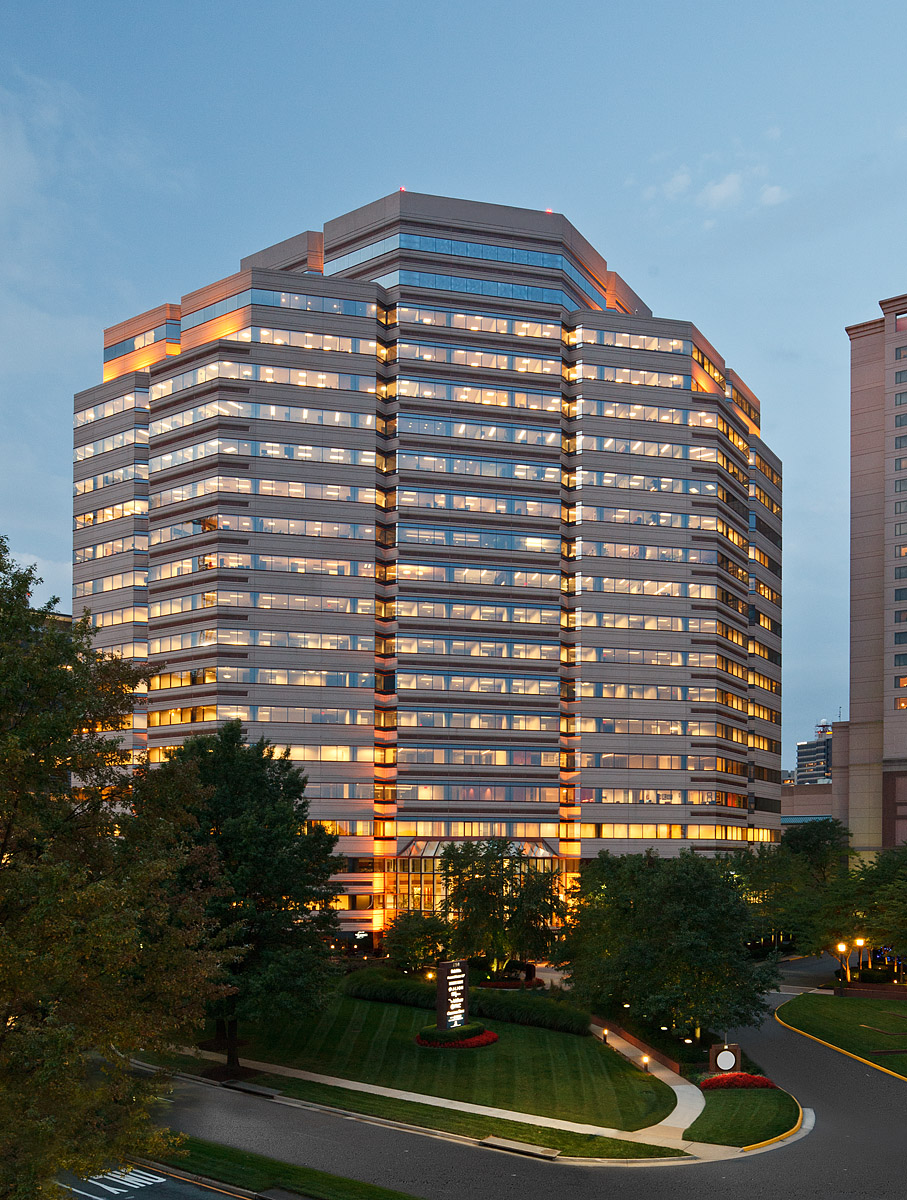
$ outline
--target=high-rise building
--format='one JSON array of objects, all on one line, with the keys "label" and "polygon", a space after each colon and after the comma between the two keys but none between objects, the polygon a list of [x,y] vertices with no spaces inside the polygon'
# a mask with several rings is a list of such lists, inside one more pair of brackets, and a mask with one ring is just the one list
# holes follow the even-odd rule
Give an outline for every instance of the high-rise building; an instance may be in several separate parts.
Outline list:
[{"label": "high-rise building", "polygon": [[834,814],[851,826],[854,848],[865,855],[907,840],[907,472],[907,294],[879,301],[883,316],[847,329],[851,347],[850,714],[840,733],[835,724]]},{"label": "high-rise building", "polygon": [[832,754],[833,748],[832,725],[826,721],[816,724],[814,739],[797,743],[797,764],[795,778],[796,785],[814,785],[828,783],[832,776]]},{"label": "high-rise building", "polygon": [[75,609],[91,608],[101,646],[150,661],[160,670],[130,737],[157,762],[173,744],[233,717],[284,747],[307,773],[310,816],[337,831],[348,866],[342,921],[350,931],[378,931],[398,907],[432,907],[439,898],[438,856],[447,841],[502,834],[568,875],[601,849],[713,852],[778,837],[780,801],[780,463],[760,439],[759,401],[691,322],[657,318],[564,217],[557,214],[399,192],[242,260],[239,272],[105,331],[104,382],[76,396]]}]

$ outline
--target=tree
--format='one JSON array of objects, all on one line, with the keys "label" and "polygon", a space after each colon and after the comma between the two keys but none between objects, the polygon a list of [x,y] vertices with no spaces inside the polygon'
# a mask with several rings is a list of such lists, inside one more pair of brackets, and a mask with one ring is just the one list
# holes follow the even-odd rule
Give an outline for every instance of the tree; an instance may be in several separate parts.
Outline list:
[{"label": "tree", "polygon": [[[135,690],[147,676],[132,664],[94,652],[87,618],[76,625],[53,614],[51,605],[31,610],[29,598],[38,580],[33,570],[16,567],[0,538],[0,1195],[22,1200],[59,1194],[53,1179],[61,1169],[89,1175],[131,1155],[161,1153],[169,1138],[150,1123],[149,1110],[163,1088],[163,1078],[139,1079],[130,1074],[128,1057],[142,1049],[159,1050],[197,1025],[207,999],[215,997],[219,954],[211,943],[204,911],[211,888],[210,864],[191,845],[180,798],[191,782],[183,770],[165,784],[144,770],[130,777],[117,739],[103,730],[122,728],[132,715]],[[191,885],[181,895],[177,878]]]},{"label": "tree", "polygon": [[557,937],[557,928],[566,915],[566,907],[560,895],[558,873],[527,858],[522,848],[504,838],[494,838],[479,842],[448,843],[441,855],[442,874],[445,890],[443,913],[453,926],[452,947],[464,956],[481,954],[491,958],[493,971],[513,956],[542,957],[549,953]]},{"label": "tree", "polygon": [[720,1032],[732,1027],[759,1024],[767,1011],[764,997],[776,978],[774,966],[754,963],[746,949],[753,932],[751,911],[739,882],[725,863],[685,852],[675,859],[660,858],[653,854],[618,857],[603,852],[583,870],[566,946],[574,988],[580,998],[599,1011],[618,1016],[628,1004],[631,1016],[646,1022],[691,1030],[707,1027]]},{"label": "tree", "polygon": [[320,1006],[332,988],[335,974],[328,942],[338,927],[331,903],[340,890],[329,878],[342,862],[331,854],[337,839],[318,826],[306,829],[305,778],[290,760],[288,750],[279,756],[265,739],[247,744],[240,721],[230,721],[213,734],[188,739],[161,769],[163,775],[192,763],[203,789],[189,807],[197,822],[196,843],[215,851],[222,879],[221,893],[208,901],[207,913],[231,944],[244,952],[227,970],[232,990],[214,1009],[219,1040],[226,1049],[229,1069],[238,1070],[238,1020],[261,1020],[277,1015],[294,1016]]},{"label": "tree", "polygon": [[451,930],[447,922],[437,915],[413,910],[399,912],[386,929],[384,939],[384,948],[391,965],[402,971],[418,970],[435,963],[444,956],[446,946],[450,940]]},{"label": "tree", "polygon": [[894,957],[898,966],[907,955],[907,844],[882,851],[871,863],[862,864],[858,871],[862,897],[863,933],[869,945],[890,952]]},{"label": "tree", "polygon": [[805,864],[816,883],[825,886],[845,869],[850,852],[850,832],[842,822],[833,818],[823,818],[788,827],[782,837],[780,849],[797,857]]},{"label": "tree", "polygon": [[762,843],[736,851],[725,858],[730,872],[738,881],[749,905],[753,928],[753,941],[768,943],[777,951],[783,934],[792,935],[795,919],[791,909],[792,900],[803,881],[802,863],[789,853],[781,852],[777,846]]}]

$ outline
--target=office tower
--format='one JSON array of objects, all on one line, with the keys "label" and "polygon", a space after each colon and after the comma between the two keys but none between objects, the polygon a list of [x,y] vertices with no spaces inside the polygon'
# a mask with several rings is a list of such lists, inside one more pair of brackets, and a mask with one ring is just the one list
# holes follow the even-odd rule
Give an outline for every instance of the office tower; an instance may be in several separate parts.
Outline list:
[{"label": "office tower", "polygon": [[826,784],[832,777],[832,724],[824,721],[816,725],[814,739],[797,743],[796,785]]},{"label": "office tower", "polygon": [[689,845],[708,853],[778,836],[780,800],[780,463],[759,438],[759,401],[690,322],[659,319],[565,219],[557,214],[399,192],[242,260],[239,272],[105,332],[104,383],[76,396],[76,611],[91,607],[100,645],[150,660],[160,670],[130,737],[157,762],[172,745],[234,716],[289,751],[309,777],[310,816],[336,830],[348,867],[342,920],[350,932],[377,932],[399,907],[432,907],[439,899],[438,857],[449,840],[505,835],[568,878],[601,849],[674,853]]},{"label": "office tower", "polygon": [[849,722],[835,728],[835,814],[851,826],[853,847],[865,855],[903,842],[907,836],[907,526],[907,396],[907,295],[879,301],[883,316],[847,329],[851,344],[851,497],[850,704]]}]

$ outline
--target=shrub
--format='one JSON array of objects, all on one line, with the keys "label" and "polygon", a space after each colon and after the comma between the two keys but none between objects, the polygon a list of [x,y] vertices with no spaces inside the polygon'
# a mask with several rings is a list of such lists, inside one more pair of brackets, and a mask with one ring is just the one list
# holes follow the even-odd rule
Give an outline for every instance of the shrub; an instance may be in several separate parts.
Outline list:
[{"label": "shrub", "polygon": [[486,1027],[479,1022],[469,1022],[461,1026],[449,1029],[440,1029],[435,1025],[427,1025],[422,1028],[417,1036],[417,1041],[421,1044],[429,1044],[436,1045],[457,1043],[477,1037],[486,1032]]},{"label": "shrub", "polygon": [[581,1036],[589,1036],[590,1015],[580,1009],[526,993],[500,990],[470,989],[469,1002],[471,1015],[500,1021],[540,1027]]},{"label": "shrub", "polygon": [[[581,1036],[589,1035],[590,1014],[566,1004],[532,996],[526,993],[469,989],[470,1016],[551,1029]],[[345,977],[343,992],[353,998],[399,1004],[432,1010],[436,1007],[436,988],[434,984],[424,983],[400,976],[386,967],[377,967]]]},{"label": "shrub", "polygon": [[712,1043],[722,1040],[718,1035],[706,1030],[702,1030],[698,1041],[693,1040],[690,1045],[684,1040],[685,1034],[678,1030],[663,1030],[658,1026],[639,1020],[619,1012],[612,1015],[614,1024],[640,1039],[652,1048],[661,1052],[678,1062],[692,1065],[701,1063],[708,1058],[708,1046]]},{"label": "shrub", "polygon": [[452,1042],[441,1042],[425,1040],[421,1035],[417,1036],[416,1041],[419,1046],[427,1047],[449,1049],[477,1048],[495,1043],[498,1039],[498,1035],[491,1030],[485,1030],[481,1033],[471,1038]]},{"label": "shrub", "polygon": [[[853,973],[852,977],[859,982],[876,983],[890,983],[894,981],[895,974],[893,968],[883,968],[875,967],[868,969],[863,969]],[[843,972],[835,972],[839,977],[843,977]]]},{"label": "shrub", "polygon": [[762,1075],[757,1075],[744,1072],[728,1072],[728,1073],[712,1076],[703,1080],[700,1085],[702,1090],[707,1090],[755,1088],[775,1088],[776,1086],[771,1080]]}]

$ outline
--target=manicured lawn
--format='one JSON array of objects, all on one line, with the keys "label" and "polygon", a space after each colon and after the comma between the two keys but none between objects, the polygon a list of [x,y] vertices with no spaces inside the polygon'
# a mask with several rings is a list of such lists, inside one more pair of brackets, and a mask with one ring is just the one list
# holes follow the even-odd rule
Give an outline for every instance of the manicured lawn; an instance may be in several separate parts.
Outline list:
[{"label": "manicured lawn", "polygon": [[281,1090],[284,1094],[320,1104],[480,1140],[491,1135],[560,1150],[562,1154],[573,1157],[608,1158],[682,1157],[681,1151],[651,1145],[564,1131],[475,1115],[406,1101],[396,1100],[276,1075],[259,1075],[254,1078],[255,1083]]},{"label": "manicured lawn", "polygon": [[685,1136],[695,1141],[732,1146],[744,1146],[753,1145],[785,1133],[797,1123],[798,1106],[789,1094],[779,1089],[729,1089],[707,1091],[705,1108],[698,1118],[685,1132]]},{"label": "manicured lawn", "polygon": [[676,1103],[672,1090],[655,1078],[640,1071],[594,1039],[502,1022],[484,1022],[498,1033],[500,1040],[492,1046],[466,1051],[417,1047],[414,1037],[427,1020],[424,1010],[342,997],[317,1018],[243,1029],[247,1042],[241,1051],[243,1058],[298,1067],[328,1075],[523,1112],[630,1130],[653,1124],[668,1115]]},{"label": "manicured lawn", "polygon": [[786,1023],[907,1078],[907,1001],[881,997],[840,997],[832,995],[804,994],[789,1001],[778,1009],[778,1015]]},{"label": "manicured lawn", "polygon": [[163,1164],[255,1192],[281,1187],[318,1200],[415,1200],[411,1195],[321,1172],[313,1169],[286,1164],[272,1159],[189,1137],[184,1144],[186,1154],[163,1159]]}]

